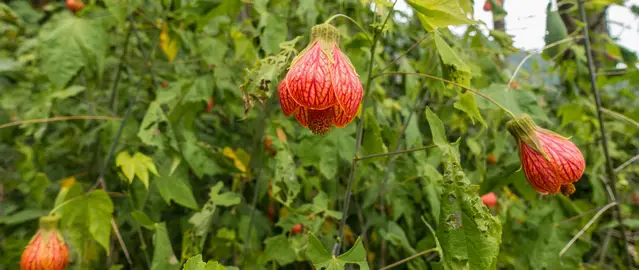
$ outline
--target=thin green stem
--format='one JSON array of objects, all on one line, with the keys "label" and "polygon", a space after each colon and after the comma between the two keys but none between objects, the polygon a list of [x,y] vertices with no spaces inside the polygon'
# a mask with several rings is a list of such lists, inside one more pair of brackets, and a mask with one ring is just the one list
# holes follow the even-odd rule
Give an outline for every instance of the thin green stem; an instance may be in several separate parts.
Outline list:
[{"label": "thin green stem", "polygon": [[386,153],[374,154],[358,157],[355,159],[359,161],[361,160],[379,157],[386,156],[391,156],[396,155],[413,152],[420,151],[436,147],[436,145],[431,145],[427,146],[402,150]]},{"label": "thin green stem", "polygon": [[425,35],[414,43],[405,51],[400,55],[392,60],[389,64],[380,70],[376,75],[376,76],[387,70],[389,68],[395,63],[399,60],[404,57],[411,51],[415,48],[422,42],[428,38],[433,36],[427,33],[426,35]]},{"label": "thin green stem", "polygon": [[[332,251],[333,255],[337,256],[341,247],[342,241],[344,237],[344,229],[346,224],[348,208],[350,203],[352,186],[355,174],[357,163],[357,156],[361,147],[363,135],[364,121],[364,116],[358,121],[355,150],[355,156],[353,157],[352,164],[347,184],[342,210],[343,216],[340,224],[339,233],[339,238],[335,244]],[[373,73],[374,58],[378,39],[380,36],[383,29],[394,10],[397,0],[395,1],[384,22],[379,29],[377,29],[373,38],[370,53],[370,57],[368,69],[368,76],[366,84],[364,88],[364,102],[362,108],[362,112],[365,112],[367,107],[367,99],[373,78],[372,71]]]},{"label": "thin green stem", "polygon": [[53,215],[54,214],[60,209],[68,204],[72,202],[83,198],[87,196],[91,193],[86,193],[72,198],[68,200],[53,208],[49,213],[49,215]]},{"label": "thin green stem", "polygon": [[612,117],[626,122],[630,124],[636,128],[639,128],[639,122],[636,121],[620,113],[607,109],[602,107],[602,108],[598,109],[602,112]]},{"label": "thin green stem", "polygon": [[583,38],[583,37],[584,36],[580,35],[579,36],[571,37],[566,38],[547,45],[543,47],[540,51],[530,53],[520,61],[519,65],[516,68],[507,85],[506,90],[507,92],[510,88],[512,83],[516,77],[519,71],[523,65],[528,59],[537,54],[541,54],[544,50],[557,46],[566,42],[567,42]]},{"label": "thin green stem", "polygon": [[346,15],[342,14],[336,14],[332,16],[325,21],[324,24],[328,24],[334,19],[335,19],[339,17],[345,18],[347,19],[357,26],[360,30],[366,37],[370,44],[371,42],[371,45],[373,41],[368,34],[364,28],[352,18]]},{"label": "thin green stem", "polygon": [[483,98],[492,103],[501,109],[505,112],[512,118],[516,118],[516,115],[490,97],[476,90],[454,82],[452,81],[437,77],[432,75],[420,73],[410,72],[386,72],[377,75],[373,78],[376,78],[385,75],[406,75],[419,76],[437,80],[451,84],[459,87],[478,95]]},{"label": "thin green stem", "polygon": [[610,181],[611,190],[617,204],[615,208],[615,215],[620,227],[626,261],[628,268],[633,269],[634,263],[628,247],[628,240],[626,234],[626,228],[622,221],[621,208],[619,204],[619,198],[616,185],[616,173],[614,169],[612,160],[610,156],[605,124],[603,120],[603,114],[601,108],[603,108],[600,94],[597,87],[597,83],[596,72],[592,54],[592,50],[590,42],[588,22],[584,5],[585,5],[584,0],[578,0],[580,18],[584,24],[583,31],[590,81],[591,90],[594,95],[595,102],[597,109],[597,115],[601,137],[601,144],[603,149],[603,153],[606,161],[606,169],[608,177]]},{"label": "thin green stem", "polygon": [[419,257],[429,253],[438,251],[438,249],[436,248],[430,248],[432,249],[425,250],[423,251],[406,258],[389,265],[381,268],[378,270],[383,270],[390,269],[396,266],[403,264],[412,260]]}]

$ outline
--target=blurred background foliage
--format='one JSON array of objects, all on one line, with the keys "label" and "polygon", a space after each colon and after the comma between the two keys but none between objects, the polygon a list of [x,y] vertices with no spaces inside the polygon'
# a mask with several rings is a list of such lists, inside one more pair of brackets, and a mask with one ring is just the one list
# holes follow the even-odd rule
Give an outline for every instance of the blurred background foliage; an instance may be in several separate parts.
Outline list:
[{"label": "blurred background foliage", "polygon": [[[598,84],[601,92],[610,153],[618,178],[614,187],[607,178],[596,113],[576,1],[560,1],[559,10],[548,10],[546,44],[564,41],[518,65],[533,52],[517,50],[499,22],[493,29],[472,19],[473,3],[469,0],[440,1],[408,0],[413,13],[394,9],[394,1],[228,0],[90,0],[75,14],[60,1],[13,1],[0,4],[0,269],[18,269],[19,256],[37,228],[37,218],[54,210],[62,215],[61,230],[71,250],[71,269],[180,269],[183,265],[187,269],[204,269],[203,262],[246,268],[309,269],[311,265],[343,267],[344,262],[379,268],[427,250],[437,249],[396,268],[417,269],[626,269],[625,255],[637,262],[638,197],[635,192],[639,166],[628,161],[639,154],[639,75],[634,51],[616,44],[605,28],[605,8],[624,1],[586,1]],[[307,44],[311,27],[338,13],[348,15],[366,30],[366,35],[344,17],[331,21],[342,33],[341,49],[351,60],[363,83],[374,77],[364,97],[366,106],[350,125],[318,137],[281,112],[276,90],[293,56]],[[580,148],[587,162],[586,171],[572,196],[540,196],[528,185],[520,168],[516,145],[504,127],[509,115],[473,93],[436,79],[400,73],[421,73],[456,82],[485,94],[518,115],[529,114],[541,126],[568,137]],[[424,150],[359,160],[353,183],[353,195],[346,213],[341,209],[354,158],[420,147]],[[560,252],[602,207],[617,200],[621,207],[606,211],[560,256]],[[343,218],[346,222],[341,257],[330,258]],[[498,206],[487,209],[478,197],[492,191],[498,195]],[[356,130],[358,121],[364,121],[362,150],[356,154]],[[448,26],[467,25],[462,35],[452,33]],[[368,38],[380,33],[373,55]],[[506,11],[493,8],[496,23]],[[625,229],[615,220],[618,213],[624,221]]]}]

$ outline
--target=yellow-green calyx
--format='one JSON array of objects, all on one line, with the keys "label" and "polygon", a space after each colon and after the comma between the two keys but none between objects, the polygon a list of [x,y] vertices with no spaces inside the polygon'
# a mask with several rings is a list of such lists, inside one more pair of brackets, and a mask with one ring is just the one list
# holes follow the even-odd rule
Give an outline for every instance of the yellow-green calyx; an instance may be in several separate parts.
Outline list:
[{"label": "yellow-green calyx", "polygon": [[531,148],[537,152],[541,154],[547,159],[549,159],[548,155],[544,151],[541,143],[536,133],[541,130],[534,122],[530,116],[524,114],[508,122],[506,126],[508,131],[514,136],[517,141],[522,141]]},{"label": "yellow-green calyx", "polygon": [[326,49],[325,47],[332,47],[333,44],[338,44],[340,36],[339,30],[335,27],[329,24],[320,24],[312,27],[311,31],[310,44],[317,40],[319,41],[322,49]]},{"label": "yellow-green calyx", "polygon": [[333,46],[339,42],[340,34],[338,29],[333,26],[325,23],[314,26],[311,30],[310,41],[308,45],[293,59],[291,63],[291,67],[295,65],[317,41],[320,47],[327,57],[332,64],[333,60]]},{"label": "yellow-green calyx", "polygon": [[53,230],[57,230],[58,228],[58,223],[60,219],[61,218],[57,215],[50,215],[48,216],[44,216],[39,219],[39,229],[48,231]]}]

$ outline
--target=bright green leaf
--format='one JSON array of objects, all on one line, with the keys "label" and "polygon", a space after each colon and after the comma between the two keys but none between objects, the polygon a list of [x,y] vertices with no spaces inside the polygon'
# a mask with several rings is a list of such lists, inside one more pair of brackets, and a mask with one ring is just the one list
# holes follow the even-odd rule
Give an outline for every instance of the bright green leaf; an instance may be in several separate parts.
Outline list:
[{"label": "bright green leaf", "polygon": [[270,261],[274,260],[281,266],[289,264],[295,261],[297,257],[295,251],[284,234],[280,234],[280,235],[268,238],[265,241],[266,248],[265,246],[264,254],[266,261]]},{"label": "bright green leaf", "polygon": [[60,209],[64,223],[77,229],[82,228],[86,228],[94,239],[104,248],[108,255],[110,250],[111,220],[114,209],[113,203],[105,191],[101,190],[95,190],[87,195],[82,195],[67,199],[65,204]]},{"label": "bright green leaf", "polygon": [[131,213],[132,217],[142,226],[150,230],[154,230],[155,228],[155,222],[152,221],[144,212],[138,211],[134,211],[132,212]]},{"label": "bright green leaf", "polygon": [[484,120],[479,110],[475,101],[475,93],[469,92],[464,93],[459,96],[459,100],[454,104],[454,107],[460,110],[465,112],[470,118],[474,125],[476,119],[486,127],[488,127]]},{"label": "bright green leaf", "polygon": [[498,218],[493,216],[477,194],[478,186],[471,185],[456,159],[449,154],[446,155],[448,160],[444,162],[445,168],[443,188],[441,198],[442,206],[437,233],[437,237],[441,243],[444,256],[442,263],[445,269],[495,269],[502,233],[501,223]]},{"label": "bright green leaf", "polygon": [[165,223],[155,223],[155,233],[153,237],[153,243],[154,247],[153,258],[150,269],[159,270],[164,270],[179,269],[180,264],[178,260],[173,251],[172,246],[167,229]]},{"label": "bright green leaf", "polygon": [[159,103],[157,102],[152,102],[148,108],[137,135],[143,143],[157,147],[162,150],[169,146],[175,150],[179,150],[176,137],[172,126]]},{"label": "bright green leaf", "polygon": [[428,32],[439,28],[444,28],[453,25],[472,24],[473,22],[464,12],[458,0],[407,0],[406,2],[414,8],[417,12],[420,20]]}]

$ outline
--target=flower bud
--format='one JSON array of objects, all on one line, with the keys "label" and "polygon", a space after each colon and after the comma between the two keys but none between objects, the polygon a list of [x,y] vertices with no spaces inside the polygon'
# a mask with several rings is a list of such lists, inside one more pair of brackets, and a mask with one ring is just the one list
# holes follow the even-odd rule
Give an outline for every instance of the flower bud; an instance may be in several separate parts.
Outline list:
[{"label": "flower bud", "polygon": [[357,114],[363,95],[363,89],[358,75],[348,57],[341,52],[338,45],[340,35],[338,30],[333,26],[328,24],[321,24],[313,27],[311,31],[311,43],[293,60],[285,79],[278,85],[278,92],[282,109],[286,116],[293,114],[301,125],[308,128],[315,134],[326,134],[332,126],[343,127],[352,121]]},{"label": "flower bud", "polygon": [[583,156],[579,149],[570,140],[559,135],[551,131],[538,127],[527,114],[507,122],[507,129],[514,136],[517,141],[521,163],[527,180],[531,186],[541,194],[555,194],[560,191],[565,195],[569,195],[575,192],[575,188],[573,183],[579,180],[583,174],[585,167],[585,161]]},{"label": "flower bud", "polygon": [[45,216],[40,218],[40,227],[22,254],[20,264],[22,270],[61,270],[65,268],[69,261],[69,251],[58,229],[58,225],[59,217],[55,216]]}]

